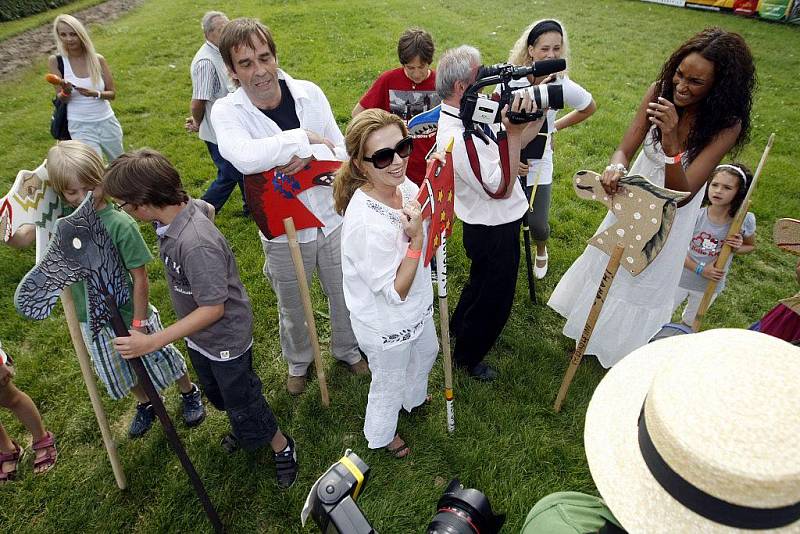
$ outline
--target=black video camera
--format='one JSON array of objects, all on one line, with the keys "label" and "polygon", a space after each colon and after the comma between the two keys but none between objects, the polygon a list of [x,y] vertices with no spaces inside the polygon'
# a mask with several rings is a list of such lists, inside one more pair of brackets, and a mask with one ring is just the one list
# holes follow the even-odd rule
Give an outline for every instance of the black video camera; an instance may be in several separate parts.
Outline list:
[{"label": "black video camera", "polygon": [[[566,61],[561,59],[539,61],[525,67],[506,64],[500,64],[480,67],[475,82],[468,87],[461,99],[459,116],[466,130],[475,130],[474,122],[489,124],[501,122],[501,109],[512,101],[514,93],[521,90],[529,91],[538,108],[534,113],[518,112],[508,112],[507,116],[511,122],[518,124],[539,119],[546,109],[562,109],[564,105],[563,100],[563,87],[559,84],[545,84],[518,88],[514,88],[509,84],[513,80],[518,80],[531,75],[536,77],[543,76],[566,70]],[[494,100],[479,92],[482,88],[499,84],[501,89],[499,99]]]},{"label": "black video camera", "polygon": [[[375,530],[363,514],[355,500],[364,488],[369,474],[369,466],[354,453],[348,449],[343,457],[323,474],[313,486],[306,500],[301,516],[303,524],[310,515],[323,534],[376,534]],[[465,489],[458,479],[454,479],[448,486],[437,504],[437,512],[427,528],[426,534],[497,534],[505,521],[505,515],[494,515],[487,497],[477,489]]]}]

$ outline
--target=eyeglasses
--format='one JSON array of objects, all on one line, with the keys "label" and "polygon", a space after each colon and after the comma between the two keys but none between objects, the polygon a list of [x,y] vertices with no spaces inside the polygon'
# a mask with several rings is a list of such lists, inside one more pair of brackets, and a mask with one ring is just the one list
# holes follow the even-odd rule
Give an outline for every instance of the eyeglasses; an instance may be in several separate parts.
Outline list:
[{"label": "eyeglasses", "polygon": [[113,204],[115,205],[117,209],[122,210],[125,206],[130,204],[130,202],[126,202],[128,201],[120,203],[116,202]]},{"label": "eyeglasses", "polygon": [[409,135],[396,144],[394,148],[383,148],[375,151],[371,157],[363,157],[364,161],[370,162],[377,169],[382,169],[388,167],[394,160],[394,155],[396,154],[405,160],[411,154],[413,147],[413,140]]}]

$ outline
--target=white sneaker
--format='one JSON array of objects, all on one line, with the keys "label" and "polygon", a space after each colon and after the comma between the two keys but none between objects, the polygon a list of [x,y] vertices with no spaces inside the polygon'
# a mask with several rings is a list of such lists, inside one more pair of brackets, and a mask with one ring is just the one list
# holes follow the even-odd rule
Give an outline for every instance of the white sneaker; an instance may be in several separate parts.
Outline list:
[{"label": "white sneaker", "polygon": [[[533,269],[534,275],[536,279],[542,279],[546,275],[548,268],[548,260],[549,258],[546,246],[545,248],[545,252],[543,256],[536,255],[534,264]],[[544,266],[540,267],[538,264],[542,261],[544,262]]]}]

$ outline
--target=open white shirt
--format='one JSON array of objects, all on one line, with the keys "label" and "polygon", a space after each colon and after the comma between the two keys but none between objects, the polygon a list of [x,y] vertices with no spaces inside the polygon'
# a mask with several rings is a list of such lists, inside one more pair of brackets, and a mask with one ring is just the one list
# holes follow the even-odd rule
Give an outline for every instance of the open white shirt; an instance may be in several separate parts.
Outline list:
[{"label": "open white shirt", "polygon": [[[319,160],[336,160],[343,161],[347,159],[343,136],[334,118],[330,105],[321,89],[312,82],[294,79],[278,68],[278,78],[285,81],[294,101],[301,128],[283,131],[275,122],[254,106],[242,88],[215,102],[211,112],[211,119],[217,138],[220,154],[245,175],[257,174],[288,163],[292,157],[306,158],[311,156]],[[331,186],[315,186],[301,193],[296,197],[323,223],[322,232],[327,236],[341,224],[343,218],[335,212]],[[305,130],[310,130],[332,142],[336,146],[333,152],[324,144],[310,144]],[[317,233],[315,228],[298,230],[298,241],[302,243],[315,241]],[[270,240],[274,242],[287,242],[286,236],[282,235]]]},{"label": "open white shirt", "polygon": [[[437,150],[441,151],[445,149],[452,137],[454,139],[453,154],[455,177],[455,194],[454,209],[456,216],[465,223],[496,226],[520,219],[528,208],[528,204],[522,188],[516,177],[516,169],[512,169],[511,184],[513,190],[508,198],[494,199],[486,192],[472,171],[469,161],[463,136],[464,128],[458,116],[459,110],[452,106],[442,103],[437,135]],[[502,181],[499,150],[497,144],[490,140],[488,145],[477,136],[472,136],[480,164],[480,168],[484,183],[490,191],[496,192]]]}]

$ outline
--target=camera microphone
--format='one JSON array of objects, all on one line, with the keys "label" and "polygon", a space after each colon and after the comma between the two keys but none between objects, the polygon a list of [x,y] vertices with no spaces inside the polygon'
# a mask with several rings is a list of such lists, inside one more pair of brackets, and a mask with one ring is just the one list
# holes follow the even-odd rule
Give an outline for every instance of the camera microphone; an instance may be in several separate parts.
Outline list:
[{"label": "camera microphone", "polygon": [[524,67],[515,67],[511,77],[514,79],[519,79],[529,75],[536,77],[546,76],[547,75],[566,70],[566,59],[551,59],[549,60],[545,60],[533,62],[530,66]]}]

